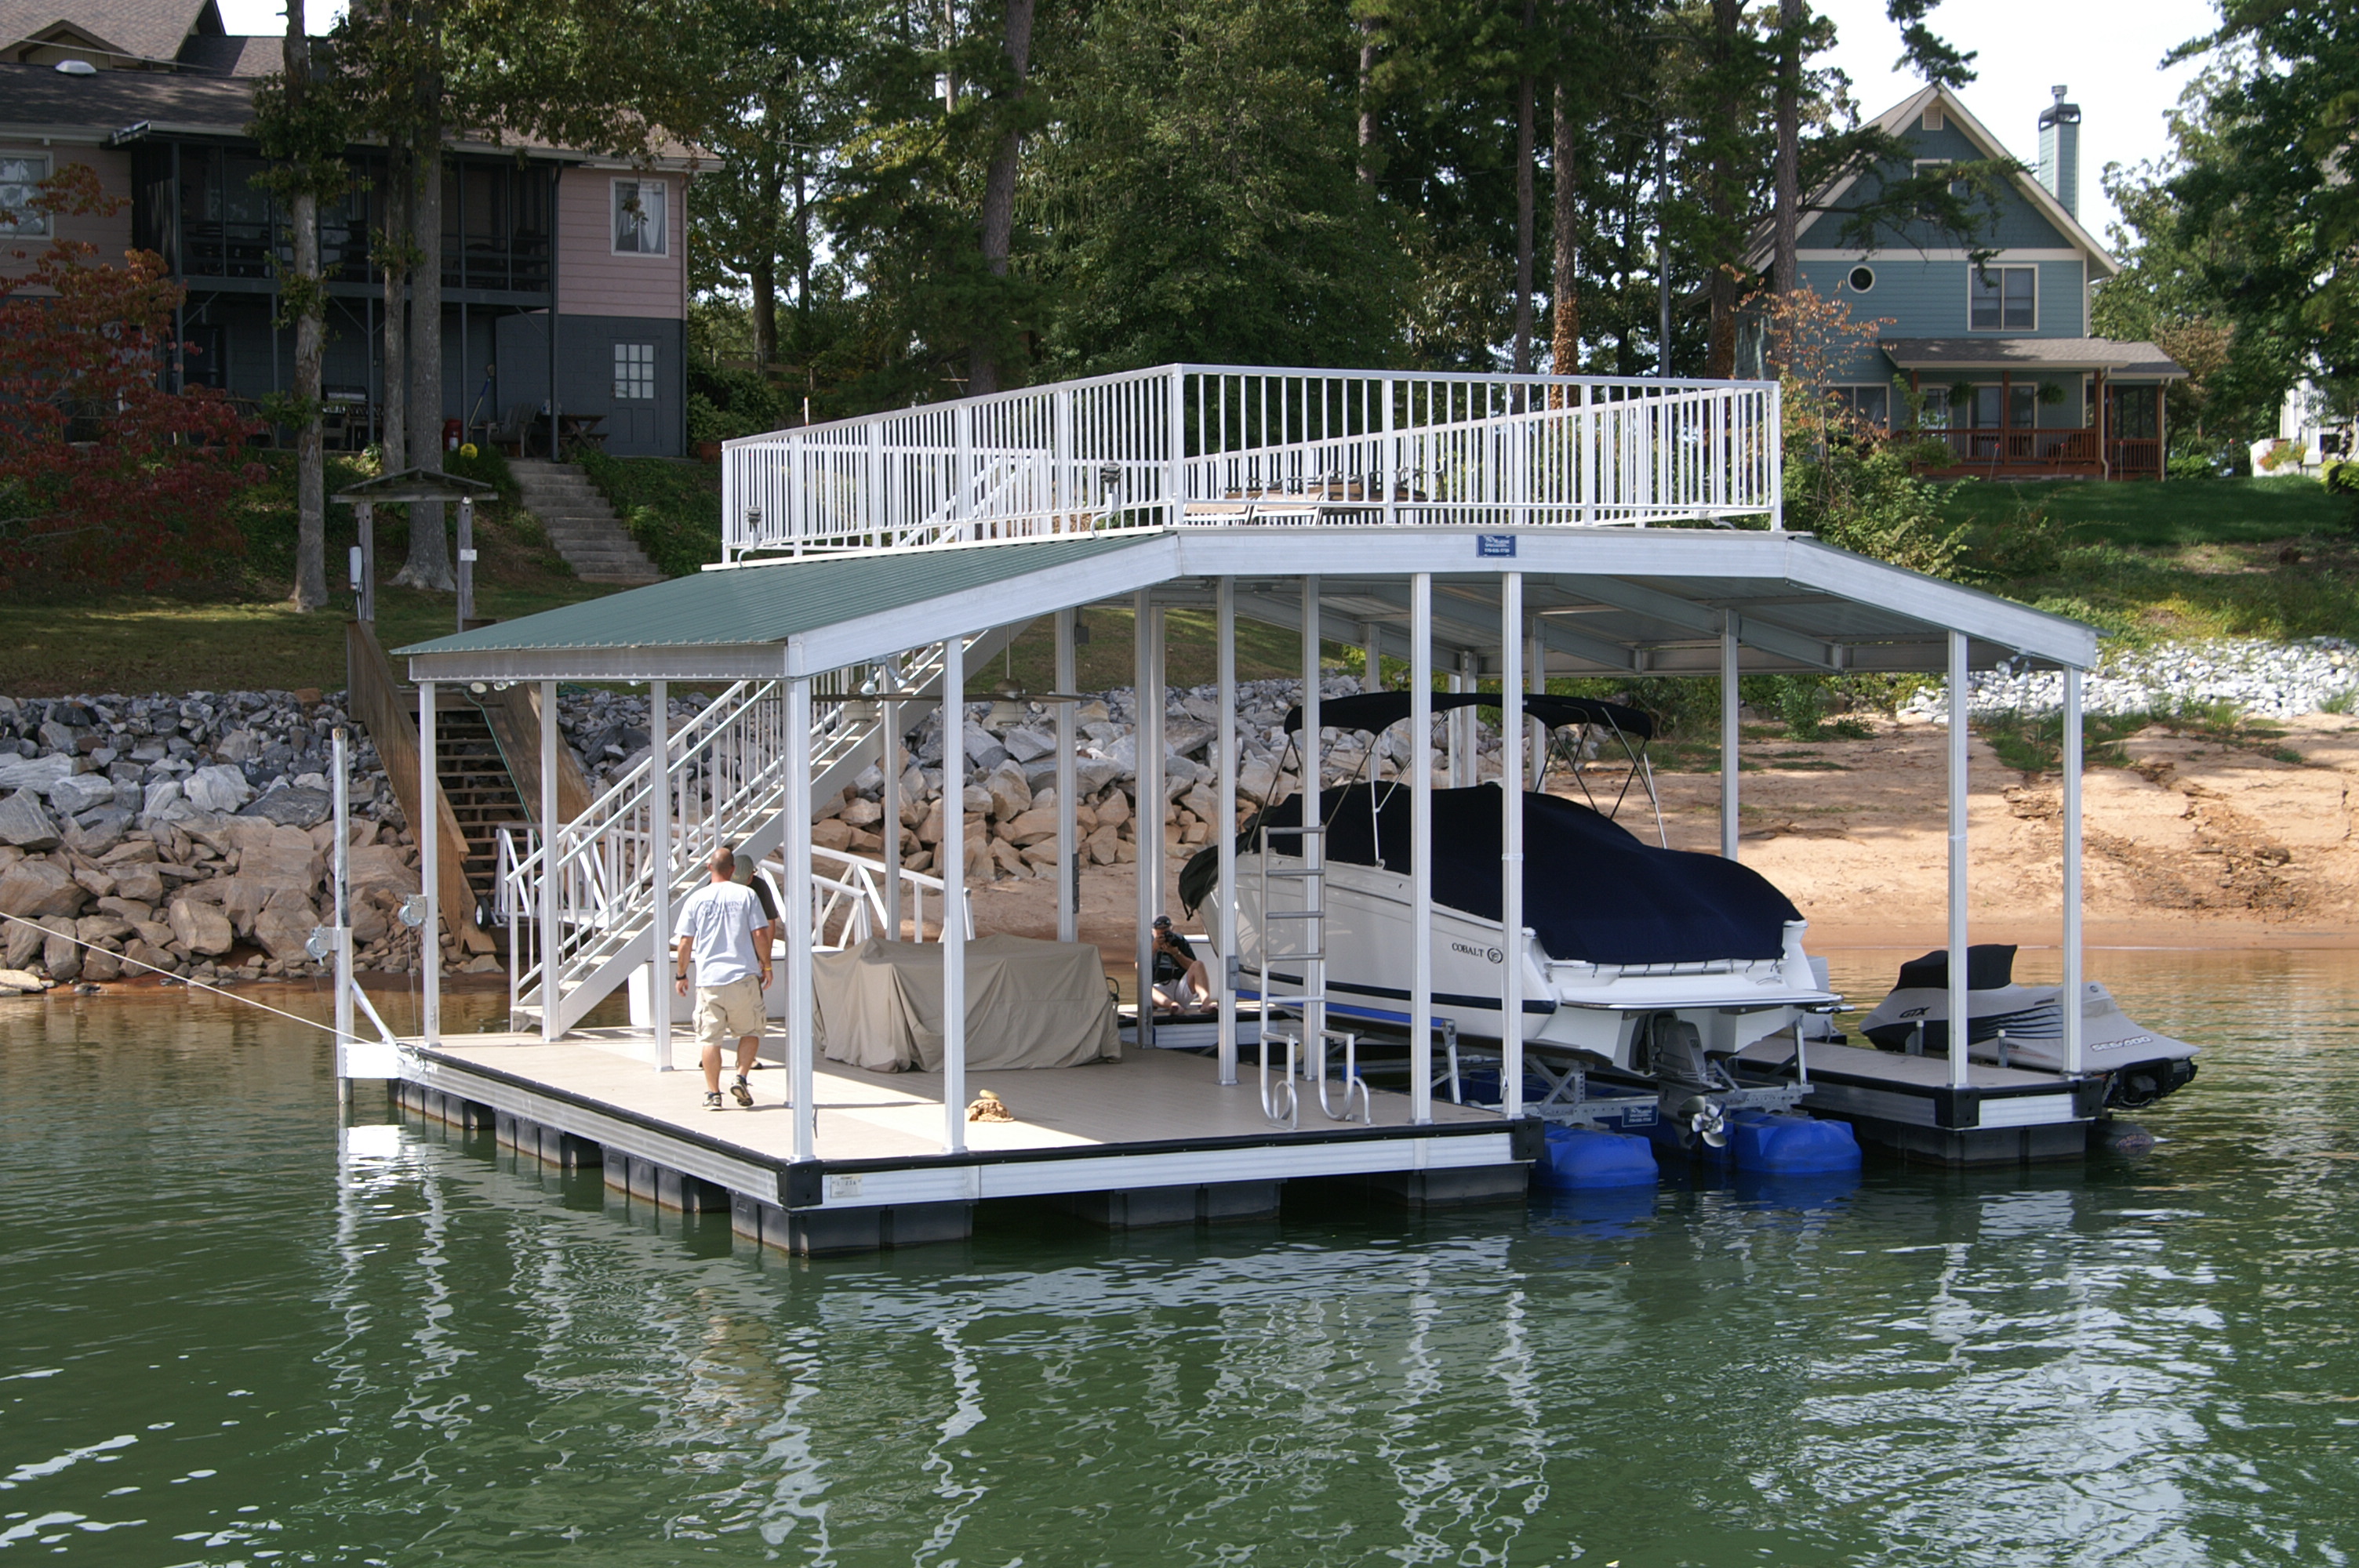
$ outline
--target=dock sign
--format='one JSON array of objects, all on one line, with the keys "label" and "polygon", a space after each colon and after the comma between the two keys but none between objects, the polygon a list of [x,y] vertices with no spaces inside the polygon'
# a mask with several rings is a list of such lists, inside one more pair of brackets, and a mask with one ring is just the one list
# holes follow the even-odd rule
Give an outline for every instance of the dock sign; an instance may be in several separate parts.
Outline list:
[{"label": "dock sign", "polygon": [[1478,558],[1511,558],[1516,556],[1516,536],[1513,534],[1477,534],[1476,541]]}]

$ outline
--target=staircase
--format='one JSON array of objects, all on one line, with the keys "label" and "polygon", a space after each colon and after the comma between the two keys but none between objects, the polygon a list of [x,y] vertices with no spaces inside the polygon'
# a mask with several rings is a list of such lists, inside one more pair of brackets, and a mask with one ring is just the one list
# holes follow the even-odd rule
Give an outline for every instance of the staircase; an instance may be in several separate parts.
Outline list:
[{"label": "staircase", "polygon": [[[780,681],[739,681],[667,739],[661,774],[652,755],[620,774],[583,814],[560,827],[553,844],[535,847],[512,871],[511,1028],[541,1030],[543,977],[553,957],[560,1000],[550,1038],[566,1033],[655,953],[651,934],[656,874],[666,876],[673,909],[706,877],[702,863],[719,843],[759,860],[780,848],[787,827],[779,808],[787,780],[786,691]],[[826,700],[813,703],[809,769],[812,802],[829,802],[882,754],[884,719],[874,704]],[[939,699],[942,689],[942,647],[938,643],[904,658],[897,688]],[[1025,629],[1021,624],[993,629],[966,642],[966,667],[977,669]],[[670,826],[669,863],[658,868],[653,830],[658,789],[667,802]],[[813,682],[820,692],[853,692],[867,671],[835,671]],[[545,953],[539,922],[543,893],[556,901],[557,952]],[[904,721],[922,719],[924,708],[913,698],[901,706]]]},{"label": "staircase", "polygon": [[523,506],[539,520],[552,545],[582,580],[614,584],[644,584],[662,580],[663,575],[632,540],[605,499],[578,465],[512,460],[509,465],[518,482]]},{"label": "staircase", "polygon": [[464,872],[477,910],[488,910],[495,903],[499,827],[527,823],[533,815],[523,801],[489,723],[481,710],[469,703],[455,707],[440,706],[437,714],[437,771],[444,794],[462,836]]}]

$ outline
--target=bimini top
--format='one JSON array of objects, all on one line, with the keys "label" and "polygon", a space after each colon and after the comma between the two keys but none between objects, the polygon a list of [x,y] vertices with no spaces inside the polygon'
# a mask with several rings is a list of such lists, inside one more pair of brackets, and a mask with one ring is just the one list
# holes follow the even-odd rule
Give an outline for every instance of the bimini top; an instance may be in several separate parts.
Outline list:
[{"label": "bimini top", "polygon": [[[1776,959],[1783,955],[1785,925],[1802,917],[1789,900],[1756,871],[1721,856],[1654,848],[1590,807],[1553,796],[1525,794],[1525,919],[1550,958],[1614,965]],[[1502,803],[1496,784],[1432,792],[1432,894],[1435,903],[1487,921],[1502,918]],[[1321,803],[1327,860],[1409,874],[1411,790],[1403,784],[1343,786],[1324,792]],[[1289,849],[1286,829],[1300,823],[1299,794],[1259,814],[1240,838],[1240,854],[1257,849],[1261,830],[1272,830],[1281,853]],[[1217,844],[1190,859],[1179,880],[1181,897],[1191,910],[1210,897],[1218,881]]]},{"label": "bimini top", "polygon": [[[1606,701],[1535,693],[1523,697],[1524,712],[1551,729],[1593,723],[1610,725],[1625,735],[1641,740],[1650,739],[1655,732],[1651,716],[1636,708]],[[1321,716],[1322,727],[1377,732],[1411,717],[1411,694],[1405,691],[1376,691],[1322,701]],[[1430,699],[1433,713],[1472,707],[1501,707],[1501,696],[1489,693],[1435,693]],[[1292,733],[1302,727],[1299,705],[1288,708],[1284,719],[1285,730]]]}]

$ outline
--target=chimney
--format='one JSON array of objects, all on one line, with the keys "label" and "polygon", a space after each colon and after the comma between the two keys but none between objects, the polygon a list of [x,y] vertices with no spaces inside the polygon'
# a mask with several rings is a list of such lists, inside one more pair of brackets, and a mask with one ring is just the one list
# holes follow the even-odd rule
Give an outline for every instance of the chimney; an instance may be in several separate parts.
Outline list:
[{"label": "chimney", "polygon": [[2081,107],[2065,101],[2066,85],[2053,86],[2054,103],[2041,111],[2038,119],[2039,143],[2038,180],[2077,220]]}]

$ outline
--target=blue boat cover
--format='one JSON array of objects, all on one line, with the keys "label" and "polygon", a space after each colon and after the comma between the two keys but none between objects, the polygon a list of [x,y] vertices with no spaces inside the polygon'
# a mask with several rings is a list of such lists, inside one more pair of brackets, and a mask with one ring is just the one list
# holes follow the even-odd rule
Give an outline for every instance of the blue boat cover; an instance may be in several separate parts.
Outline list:
[{"label": "blue boat cover", "polygon": [[[1790,901],[1759,873],[1731,860],[1651,846],[1587,806],[1549,795],[1525,794],[1525,920],[1551,958],[1607,964],[1679,963],[1719,959],[1775,959],[1784,951],[1784,925],[1801,917]],[[1437,904],[1495,922],[1502,915],[1502,809],[1496,783],[1433,792],[1433,897]],[[1411,792],[1405,784],[1331,788],[1322,797],[1327,859],[1409,873]],[[1257,851],[1260,831],[1270,830],[1278,853],[1299,853],[1299,838],[1283,830],[1300,824],[1299,795],[1269,808],[1249,822],[1237,845],[1240,856]],[[1184,867],[1179,889],[1191,911],[1209,897],[1217,880],[1217,847],[1206,847]]]}]

